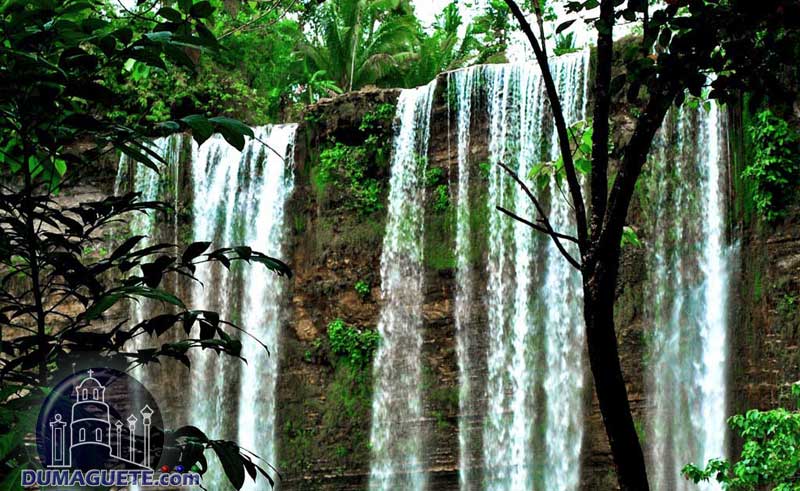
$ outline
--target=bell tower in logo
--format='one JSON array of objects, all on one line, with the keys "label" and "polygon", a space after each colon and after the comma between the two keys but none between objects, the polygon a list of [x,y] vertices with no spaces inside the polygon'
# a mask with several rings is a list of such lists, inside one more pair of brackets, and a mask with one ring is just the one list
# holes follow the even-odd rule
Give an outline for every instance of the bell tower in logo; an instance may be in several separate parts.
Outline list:
[{"label": "bell tower in logo", "polygon": [[[75,379],[61,388],[62,392],[56,400],[60,402],[47,405],[53,410],[41,413],[38,431],[40,453],[46,466],[52,468],[75,468],[84,470],[113,467],[144,469],[153,468],[152,457],[160,455],[161,440],[153,441],[153,422],[159,427],[161,422],[157,412],[147,403],[133,410],[129,401],[124,401],[124,408],[131,408],[125,415],[114,409],[114,404],[107,401],[107,387],[97,378],[95,370],[88,370],[85,377]],[[115,393],[113,401],[129,396],[126,389],[123,393]],[[113,380],[119,380],[128,375],[114,371]],[[72,401],[71,406],[63,405],[66,400]],[[119,385],[129,388],[130,382]],[[154,404],[153,398],[148,395],[150,402]],[[108,369],[100,369],[103,374]]]}]

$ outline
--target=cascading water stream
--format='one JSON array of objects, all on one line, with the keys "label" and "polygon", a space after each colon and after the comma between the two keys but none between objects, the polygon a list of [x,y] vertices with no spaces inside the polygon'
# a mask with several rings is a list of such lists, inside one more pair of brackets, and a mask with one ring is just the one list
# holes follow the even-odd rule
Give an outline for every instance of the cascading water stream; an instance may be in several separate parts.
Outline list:
[{"label": "cascading water stream", "polygon": [[[245,304],[241,323],[249,328],[250,333],[268,346],[272,354],[268,355],[252,337],[243,339],[242,355],[249,363],[243,366],[239,393],[238,440],[241,447],[254,451],[265,461],[271,463],[277,462],[274,444],[275,436],[275,392],[278,370],[279,329],[282,318],[281,300],[284,292],[284,282],[265,268],[255,264],[245,281]],[[282,156],[258,143],[249,152],[260,153],[264,161],[260,169],[253,165],[254,157],[247,159],[250,164],[247,195],[239,204],[242,209],[245,229],[244,242],[254,249],[273,257],[284,257],[285,205],[293,189],[293,147],[296,129],[295,125],[274,126],[259,136],[273,148],[282,150]],[[243,490],[263,489],[264,484],[248,481]]]},{"label": "cascading water stream", "polygon": [[[580,458],[583,435],[583,420],[582,401],[584,393],[584,332],[582,283],[580,273],[567,262],[552,240],[547,240],[547,271],[542,291],[545,313],[544,329],[546,364],[543,381],[546,399],[546,425],[545,436],[546,460],[543,489],[578,490],[580,482]],[[585,119],[587,99],[588,51],[582,55],[553,67],[553,75],[560,97],[567,125]],[[568,190],[555,179],[550,180],[551,207],[548,219],[555,231],[574,230],[575,226]],[[560,155],[558,139],[553,131],[549,158],[556,159]],[[572,257],[580,257],[576,245],[568,242],[563,244]]]},{"label": "cascading water stream", "polygon": [[[185,135],[173,135],[154,140],[150,148],[165,162],[159,173],[140,164],[132,166],[131,158],[123,155],[119,162],[114,188],[114,195],[120,195],[127,191],[140,193],[139,201],[161,201],[169,203],[173,208],[172,212],[135,213],[130,217],[129,232],[131,236],[139,235],[144,237],[138,242],[137,247],[144,248],[160,243],[173,242],[178,221],[176,211],[179,207],[179,195],[180,159],[186,140]],[[164,304],[153,300],[141,299],[137,302],[131,302],[129,306],[130,321],[134,324],[144,321],[147,315],[156,315],[163,312]],[[140,335],[127,343],[127,348],[133,351],[153,346],[149,336]],[[133,373],[141,383],[153,385],[151,378],[151,369],[147,367],[137,367]],[[173,283],[165,287],[174,289],[177,285]]]},{"label": "cascading water stream", "polygon": [[[483,434],[484,486],[469,478],[468,449],[473,445],[468,416],[463,413],[459,423],[461,489],[516,490],[545,489],[576,490],[579,482],[582,435],[583,361],[583,329],[580,278],[547,238],[495,211],[500,205],[524,217],[535,217],[534,205],[497,164],[505,163],[525,179],[535,164],[557,159],[558,145],[540,71],[534,64],[512,64],[475,67],[449,74],[455,89],[459,173],[456,239],[457,287],[455,305],[457,348],[462,398],[476,390],[469,375],[474,369],[468,347],[471,341],[464,310],[475,294],[469,280],[470,220],[467,197],[469,182],[469,123],[473,107],[485,96],[489,117],[489,159],[491,166],[487,193],[488,234],[486,302],[488,331],[487,377],[487,411]],[[584,118],[587,94],[588,52],[552,59],[551,67],[569,125]],[[550,186],[550,220],[560,231],[571,232],[574,227],[565,193],[553,179]]]},{"label": "cascading water stream", "polygon": [[[208,430],[211,437],[235,439],[242,448],[254,452],[267,462],[275,462],[274,435],[275,404],[274,399],[277,371],[278,334],[281,320],[281,299],[284,288],[284,281],[258,264],[228,269],[219,267],[198,269],[198,277],[203,283],[195,285],[194,301],[198,308],[216,308],[224,318],[230,319],[269,347],[271,356],[251,336],[241,336],[243,357],[248,360],[246,364],[207,352],[195,353],[194,364],[198,387],[193,391],[192,420]],[[296,124],[254,128],[256,140],[249,140],[241,154],[217,135],[198,148],[199,156],[193,170],[194,217],[196,221],[193,231],[195,241],[211,241],[214,247],[243,244],[273,257],[283,257],[285,204],[293,188],[293,149]],[[204,482],[221,486],[220,469],[214,469]],[[257,489],[257,485],[248,480],[243,489]]]},{"label": "cascading water stream", "polygon": [[[169,196],[179,206],[190,205],[190,222],[185,225],[191,233],[191,241],[211,241],[213,248],[244,244],[271,257],[284,257],[285,204],[293,189],[293,154],[296,125],[276,125],[254,128],[256,139],[249,139],[242,153],[230,145],[219,135],[215,135],[199,147],[192,141],[187,161],[180,161],[186,137],[179,135],[154,141],[154,146],[169,164],[170,179],[139,166],[134,173],[133,189],[142,193],[142,200],[158,200]],[[277,368],[278,335],[282,314],[281,304],[285,281],[259,264],[234,263],[229,270],[218,265],[197,267],[196,277],[201,281],[191,285],[191,308],[217,311],[222,319],[231,320],[268,346],[270,355],[253,338],[228,332],[242,341],[242,354],[248,364],[208,351],[192,352],[192,383],[187,421],[205,431],[212,438],[233,440],[270,463],[276,462],[274,445],[275,391]],[[166,233],[163,221],[151,215],[138,214],[131,221],[131,232],[149,236],[148,240],[187,241],[179,238],[177,217],[173,229]],[[222,468],[212,464],[202,483],[210,489],[226,489]],[[114,191],[125,188],[128,160],[122,159]],[[191,179],[187,195],[180,196],[180,166],[186,168]],[[142,320],[148,313],[146,304],[137,304],[132,318]],[[248,480],[243,489],[260,489],[264,481],[254,484]]]},{"label": "cascading water stream", "polygon": [[[150,147],[166,164],[159,173],[140,164],[132,167],[130,158],[123,155],[119,163],[114,188],[114,195],[120,195],[125,191],[140,192],[140,201],[167,201],[176,209],[178,209],[180,165],[181,152],[187,139],[183,134],[155,139]],[[137,245],[141,248],[148,247],[160,242],[171,242],[177,226],[177,214],[173,212],[167,215],[156,212],[134,214],[130,217],[129,228],[130,235],[140,235],[144,237]],[[144,320],[144,315],[158,303],[142,299],[141,303],[132,303],[130,307],[132,321],[137,322]],[[149,341],[141,336],[134,341],[136,348],[145,347]],[[168,219],[166,228],[163,218]],[[139,376],[145,376],[145,373],[140,371]]]},{"label": "cascading water stream", "polygon": [[397,490],[422,491],[426,485],[426,477],[422,468],[421,399],[421,356],[423,318],[422,313],[424,274],[423,260],[424,210],[424,175],[426,166],[432,101],[436,86],[435,81],[424,87],[403,90],[398,99],[389,188],[388,213],[381,260],[381,289],[384,301],[378,324],[381,341],[374,360],[374,390],[371,435],[372,458],[369,483],[370,490],[390,491]]},{"label": "cascading water stream", "polygon": [[471,110],[476,68],[469,69],[452,72],[448,75],[448,85],[454,87],[458,111],[456,116],[458,180],[456,194],[456,292],[454,308],[454,316],[456,331],[456,345],[460,383],[459,388],[459,481],[462,490],[478,489],[479,484],[472,474],[473,464],[470,448],[475,430],[471,421],[474,416],[473,380],[477,368],[473,362],[474,334],[471,328],[475,296],[470,257],[471,244],[469,191],[470,183],[470,164],[469,155]]},{"label": "cascading water stream", "polygon": [[[689,490],[698,488],[681,477],[680,470],[689,461],[703,465],[711,458],[725,458],[726,426],[727,308],[730,247],[725,244],[725,196],[720,182],[724,182],[726,146],[724,118],[716,104],[707,110],[684,108],[672,115],[659,134],[652,157],[654,170],[652,184],[660,200],[653,213],[654,247],[650,258],[653,305],[647,313],[653,327],[651,354],[651,393],[653,410],[650,423],[653,440],[651,467],[651,480],[655,490]],[[708,491],[722,489],[717,483],[705,483],[699,488]]]}]

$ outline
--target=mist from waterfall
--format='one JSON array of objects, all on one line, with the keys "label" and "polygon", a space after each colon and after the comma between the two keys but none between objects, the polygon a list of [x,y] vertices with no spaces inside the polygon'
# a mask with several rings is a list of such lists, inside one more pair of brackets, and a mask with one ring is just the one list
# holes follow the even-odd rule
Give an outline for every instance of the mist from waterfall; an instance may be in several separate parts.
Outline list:
[{"label": "mist from waterfall", "polygon": [[[726,314],[728,306],[730,246],[725,241],[726,208],[725,187],[727,148],[725,117],[715,103],[706,108],[684,108],[672,114],[657,137],[651,157],[654,176],[650,179],[651,193],[659,198],[650,220],[654,236],[649,262],[651,271],[650,290],[653,301],[646,313],[652,328],[649,341],[651,415],[650,434],[652,439],[651,482],[655,490],[693,490],[699,488],[681,476],[680,469],[689,462],[704,465],[710,458],[726,458],[726,376],[728,360],[728,331]],[[715,482],[699,484],[703,491],[721,490],[720,485]]]},{"label": "mist from waterfall", "polygon": [[[161,175],[137,165],[132,186],[146,200],[171,198],[177,210],[185,208],[188,222],[182,225],[188,233],[181,234],[176,216],[168,231],[161,217],[138,214],[131,221],[131,232],[178,243],[209,241],[212,248],[244,245],[273,257],[285,258],[285,206],[294,186],[294,142],[297,125],[273,125],[254,128],[255,139],[248,138],[242,153],[230,145],[219,135],[214,135],[201,146],[181,135],[155,140],[154,146],[170,165]],[[227,334],[242,341],[242,354],[248,364],[207,350],[190,352],[192,371],[187,421],[205,431],[210,438],[234,440],[269,463],[276,463],[274,422],[275,408],[274,396],[277,372],[278,334],[282,317],[282,299],[286,281],[259,264],[234,262],[229,269],[217,264],[199,266],[195,275],[200,282],[190,283],[190,308],[217,311],[221,318],[235,323],[267,346],[270,354],[252,337],[227,329]],[[221,467],[212,456],[209,470],[203,477],[203,484],[210,489],[227,489],[228,485]],[[128,175],[128,161],[122,158],[114,191],[121,192]],[[137,304],[132,307],[137,320],[149,314],[149,305]],[[248,479],[242,489],[261,489],[263,482],[255,483]],[[186,174],[185,183],[181,184],[181,166]]]},{"label": "mist from waterfall", "polygon": [[373,364],[374,388],[370,443],[372,450],[369,489],[375,491],[392,491],[396,490],[421,491],[426,487],[426,478],[422,465],[423,458],[421,384],[421,359],[424,287],[423,243],[424,231],[424,177],[426,171],[431,108],[436,85],[435,81],[426,86],[402,91],[397,103],[393,150],[391,159],[387,219],[381,258],[381,288],[383,303],[378,323],[380,342]]}]

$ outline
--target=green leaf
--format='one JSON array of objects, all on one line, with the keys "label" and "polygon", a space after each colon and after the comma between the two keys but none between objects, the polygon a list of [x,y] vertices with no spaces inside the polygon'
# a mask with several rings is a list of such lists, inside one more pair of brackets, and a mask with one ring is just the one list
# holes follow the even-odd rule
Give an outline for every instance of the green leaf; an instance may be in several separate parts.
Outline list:
[{"label": "green leaf", "polygon": [[205,116],[194,114],[196,115],[191,115],[181,118],[181,121],[190,127],[194,138],[198,144],[201,144],[210,138],[215,130],[212,125]]},{"label": "green leaf", "polygon": [[133,37],[133,32],[131,28],[127,27],[123,27],[112,32],[111,35],[115,37],[124,44],[130,43]]},{"label": "green leaf", "polygon": [[210,2],[204,0],[193,5],[190,9],[190,16],[197,18],[207,18],[213,13],[214,9]]},{"label": "green leaf", "polygon": [[90,321],[99,318],[101,314],[117,303],[124,296],[118,292],[113,294],[107,295],[102,297],[89,308],[85,311],[85,318]]},{"label": "green leaf", "polygon": [[254,137],[252,129],[238,120],[226,117],[214,117],[208,119],[208,121],[214,123],[219,132],[220,132],[227,142],[236,148],[240,151],[243,150],[245,142],[244,136]]},{"label": "green leaf", "polygon": [[136,162],[138,162],[142,164],[156,172],[158,172],[158,168],[156,164],[147,156],[140,152],[134,148],[126,144],[121,143],[117,146],[124,154],[132,159]]},{"label": "green leaf", "polygon": [[184,19],[179,12],[171,8],[167,7],[162,7],[157,13],[157,15],[162,17],[172,22],[176,22],[176,23],[180,22]]},{"label": "green leaf", "polygon": [[4,461],[6,457],[24,441],[24,433],[20,429],[18,424],[10,431],[0,436],[0,462]]},{"label": "green leaf", "polygon": [[208,249],[211,244],[210,242],[194,242],[187,247],[182,256],[182,263],[188,263],[199,256]]},{"label": "green leaf", "polygon": [[212,441],[211,446],[217,455],[223,467],[223,469],[228,479],[235,489],[239,490],[243,486],[245,477],[245,471],[239,455],[238,447],[231,442],[223,441]]},{"label": "green leaf", "polygon": [[264,264],[268,269],[276,273],[280,276],[287,275],[285,276],[292,277],[292,272],[288,265],[279,260],[259,253],[253,252],[250,260]]},{"label": "green leaf", "polygon": [[556,34],[558,34],[562,32],[571,26],[576,20],[577,19],[572,19],[562,23],[558,26],[556,30]]},{"label": "green leaf", "polygon": [[577,171],[582,174],[587,175],[591,172],[591,160],[584,157],[579,157],[575,159],[575,167]]},{"label": "green leaf", "polygon": [[238,120],[226,117],[219,116],[217,117],[212,117],[207,120],[221,127],[228,129],[232,131],[236,131],[244,135],[252,137],[255,136],[251,128],[245,124]]},{"label": "green leaf", "polygon": [[156,300],[159,300],[185,309],[185,304],[176,296],[163,290],[155,288],[141,287],[132,287],[125,290],[132,296],[139,296]]},{"label": "green leaf", "polygon": [[63,176],[65,173],[67,169],[66,162],[62,159],[55,159],[54,162],[54,167],[57,172],[59,176]]},{"label": "green leaf", "polygon": [[629,244],[641,248],[642,244],[637,235],[634,229],[628,226],[623,227],[623,232],[621,240],[621,247]]}]

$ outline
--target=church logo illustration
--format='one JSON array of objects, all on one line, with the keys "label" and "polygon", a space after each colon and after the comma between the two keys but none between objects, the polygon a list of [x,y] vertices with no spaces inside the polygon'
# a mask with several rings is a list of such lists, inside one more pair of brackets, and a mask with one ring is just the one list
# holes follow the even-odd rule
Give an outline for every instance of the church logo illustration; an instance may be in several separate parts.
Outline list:
[{"label": "church logo illustration", "polygon": [[89,369],[82,380],[74,387],[73,401],[68,415],[56,411],[48,423],[50,455],[49,467],[89,469],[97,467],[98,463],[107,464],[116,464],[124,468],[152,469],[152,438],[154,409],[146,402],[138,411],[134,410],[126,417],[123,413],[114,419],[110,406],[106,401],[106,388],[96,376],[96,370]]},{"label": "church logo illustration", "polygon": [[193,472],[185,473],[182,468],[173,469],[161,462],[164,445],[164,427],[158,404],[146,388],[133,377],[115,369],[96,367],[75,372],[56,385],[45,400],[39,415],[36,429],[37,447],[42,469],[22,471],[22,485],[39,487],[58,486],[102,486],[137,485],[142,486],[185,485],[200,485],[200,475]]}]

